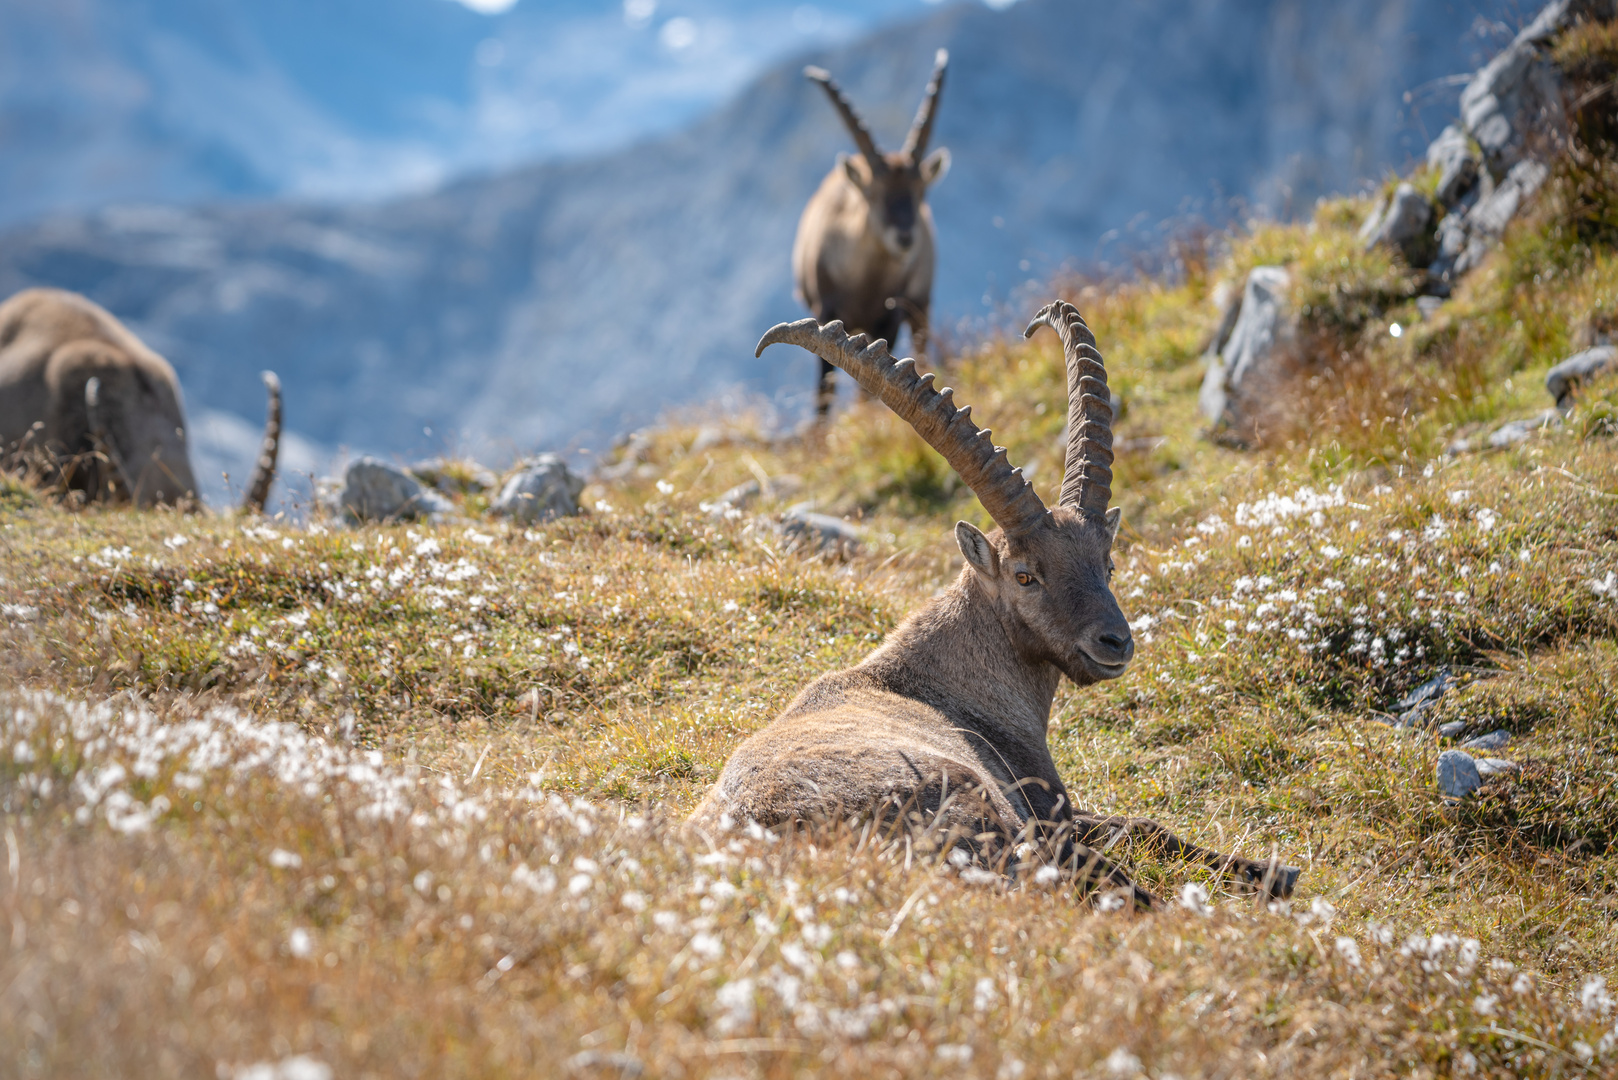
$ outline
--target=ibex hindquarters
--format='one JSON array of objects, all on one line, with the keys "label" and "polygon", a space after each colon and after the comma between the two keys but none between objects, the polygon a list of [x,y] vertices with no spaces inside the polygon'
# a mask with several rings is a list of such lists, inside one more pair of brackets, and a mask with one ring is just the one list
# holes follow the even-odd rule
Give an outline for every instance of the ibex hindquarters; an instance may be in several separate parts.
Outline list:
[{"label": "ibex hindquarters", "polygon": [[[146,346],[114,316],[82,295],[55,289],[29,289],[0,304],[0,468],[25,463],[37,466],[49,481],[97,500],[127,501],[139,506],[170,504],[196,506],[197,487],[188,452],[188,433],[177,375],[165,359]],[[279,384],[268,375],[271,417],[258,467],[250,486],[250,509],[261,509],[273,475],[280,428]]]},{"label": "ibex hindquarters", "polygon": [[1109,587],[1120,511],[1110,508],[1111,418],[1105,368],[1088,328],[1073,306],[1058,301],[1041,310],[1029,328],[1052,326],[1062,337],[1068,372],[1068,446],[1060,503],[1049,509],[985,431],[911,360],[895,361],[885,344],[810,320],[774,327],[760,343],[795,342],[850,373],[865,391],[879,398],[943,456],[1000,526],[988,535],[964,520],[954,530],[966,564],[956,582],[903,623],[857,667],[815,679],[773,723],[740,745],[691,820],[711,828],[725,817],[788,826],[860,815],[888,822],[909,821],[974,846],[1001,867],[1025,851],[1089,883],[1126,889],[1139,906],[1155,902],[1110,860],[1111,849],[1126,839],[1232,872],[1277,897],[1291,894],[1297,870],[1214,852],[1189,843],[1151,821],[1077,814],[1049,753],[1048,728],[1055,691],[1064,676],[1081,686],[1123,676],[1135,652],[1131,630]]}]

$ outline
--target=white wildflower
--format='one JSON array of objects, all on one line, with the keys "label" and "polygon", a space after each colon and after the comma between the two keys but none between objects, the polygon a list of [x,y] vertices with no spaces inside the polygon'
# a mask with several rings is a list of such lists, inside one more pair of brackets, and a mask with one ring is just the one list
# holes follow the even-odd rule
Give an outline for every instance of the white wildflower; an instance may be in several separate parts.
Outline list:
[{"label": "white wildflower", "polygon": [[1340,936],[1335,940],[1335,948],[1337,952],[1349,966],[1356,969],[1362,967],[1362,959],[1358,944],[1352,937]]},{"label": "white wildflower", "polygon": [[1192,882],[1184,885],[1180,891],[1179,902],[1181,906],[1194,913],[1204,915],[1211,913],[1212,908],[1209,902],[1209,893],[1205,886],[1198,883]]},{"label": "white wildflower", "polygon": [[1493,994],[1483,993],[1476,996],[1472,1003],[1472,1008],[1478,1015],[1488,1017],[1496,1015],[1499,1001],[1499,997]]},{"label": "white wildflower", "polygon": [[1111,1075],[1121,1077],[1133,1077],[1140,1074],[1143,1070],[1142,1062],[1135,1054],[1123,1047],[1118,1047],[1111,1052],[1104,1062],[1106,1069]]},{"label": "white wildflower", "polygon": [[312,954],[313,950],[312,938],[307,930],[297,926],[291,930],[288,940],[288,947],[292,956],[299,958],[306,958]]},{"label": "white wildflower", "polygon": [[303,860],[299,854],[279,848],[272,850],[268,858],[269,864],[273,867],[283,869],[296,869],[302,866]]},{"label": "white wildflower", "polygon": [[935,1050],[935,1055],[939,1061],[957,1064],[965,1064],[971,1062],[973,1055],[973,1048],[966,1044],[939,1044]]}]

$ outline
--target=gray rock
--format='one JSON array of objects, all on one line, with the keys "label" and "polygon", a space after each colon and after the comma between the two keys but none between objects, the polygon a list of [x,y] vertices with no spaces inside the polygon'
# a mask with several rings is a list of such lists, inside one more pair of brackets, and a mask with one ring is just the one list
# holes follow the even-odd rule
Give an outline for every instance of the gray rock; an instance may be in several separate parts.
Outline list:
[{"label": "gray rock", "polygon": [[429,519],[438,520],[453,513],[453,506],[437,492],[424,487],[404,470],[370,457],[363,457],[348,465],[338,503],[350,519],[357,521],[383,521]]},{"label": "gray rock", "polygon": [[1368,219],[1360,234],[1367,249],[1380,245],[1394,248],[1402,252],[1413,265],[1418,261],[1420,243],[1425,240],[1428,227],[1432,219],[1432,208],[1426,197],[1410,183],[1400,183],[1386,207]]},{"label": "gray rock", "polygon": [[1540,188],[1549,174],[1548,166],[1536,160],[1523,160],[1514,165],[1503,180],[1463,213],[1458,211],[1449,215],[1440,223],[1437,233],[1438,253],[1430,269],[1431,274],[1451,282],[1475,268],[1499,240],[1513,217]]},{"label": "gray rock", "polygon": [[1416,708],[1429,706],[1442,698],[1453,684],[1453,676],[1448,668],[1439,668],[1432,677],[1415,687],[1393,704],[1392,710],[1397,713],[1403,713]]},{"label": "gray rock", "polygon": [[1581,16],[1605,13],[1612,5],[1594,0],[1552,0],[1510,45],[1479,70],[1460,95],[1462,126],[1479,144],[1487,168],[1499,180],[1542,143],[1555,147],[1566,135],[1566,121],[1562,77],[1546,53],[1556,34]]},{"label": "gray rock", "polygon": [[777,499],[792,495],[802,489],[802,480],[795,475],[786,474],[767,478],[762,485],[758,479],[746,481],[729,489],[712,501],[699,504],[702,510],[716,516],[724,516],[732,510],[744,510],[761,496],[770,499]]},{"label": "gray rock", "polygon": [[1511,733],[1503,729],[1497,729],[1486,734],[1475,737],[1464,742],[1461,748],[1469,750],[1495,750],[1502,749],[1512,741]]},{"label": "gray rock", "polygon": [[1446,796],[1459,799],[1469,795],[1482,785],[1482,778],[1476,763],[1470,755],[1460,750],[1446,750],[1439,754],[1436,765],[1436,777],[1439,788]]},{"label": "gray rock", "polygon": [[585,480],[572,472],[557,454],[543,454],[523,464],[519,470],[508,477],[490,511],[524,523],[535,523],[580,513],[578,499],[585,485]]},{"label": "gray rock", "polygon": [[1454,207],[1477,181],[1479,165],[1466,134],[1453,124],[1446,127],[1428,147],[1426,157],[1428,166],[1441,175],[1434,194],[1442,206]]},{"label": "gray rock", "polygon": [[1239,314],[1220,354],[1208,367],[1199,396],[1200,412],[1216,425],[1230,430],[1240,438],[1247,435],[1263,405],[1285,376],[1291,359],[1289,347],[1295,335],[1295,325],[1287,304],[1290,275],[1280,266],[1262,266],[1251,269],[1244,289]]},{"label": "gray rock", "polygon": [[1610,345],[1601,345],[1576,354],[1553,367],[1546,377],[1546,387],[1560,409],[1565,409],[1571,405],[1571,396],[1583,383],[1614,367],[1614,362],[1618,357],[1618,348]]},{"label": "gray rock", "polygon": [[1419,315],[1422,321],[1429,321],[1434,318],[1444,303],[1444,298],[1437,296],[1419,296],[1416,302]]},{"label": "gray rock", "polygon": [[1467,725],[1466,721],[1462,720],[1456,720],[1439,725],[1437,732],[1441,737],[1452,738],[1459,736],[1465,729]]},{"label": "gray rock", "polygon": [[1521,767],[1517,763],[1507,760],[1495,758],[1483,758],[1475,762],[1479,775],[1484,778],[1503,773],[1517,770]]},{"label": "gray rock", "polygon": [[853,524],[831,516],[813,512],[805,504],[790,508],[786,513],[780,526],[783,533],[795,547],[812,547],[818,551],[831,553],[846,557],[859,550],[864,541],[864,530]]},{"label": "gray rock", "polygon": [[1562,415],[1553,407],[1538,416],[1509,422],[1496,429],[1486,440],[1486,445],[1491,449],[1504,449],[1526,441],[1539,431],[1561,427],[1563,420]]}]

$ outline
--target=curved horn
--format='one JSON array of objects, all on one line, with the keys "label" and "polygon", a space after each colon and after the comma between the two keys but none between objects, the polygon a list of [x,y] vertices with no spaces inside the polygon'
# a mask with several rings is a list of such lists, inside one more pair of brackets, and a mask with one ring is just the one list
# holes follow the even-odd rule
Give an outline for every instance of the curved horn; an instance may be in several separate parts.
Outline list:
[{"label": "curved horn", "polygon": [[949,58],[947,50],[941,48],[936,52],[934,69],[911,129],[902,150],[914,161],[925,154],[930,139],[936,112],[937,98],[942,85]]},{"label": "curved horn", "polygon": [[1059,334],[1064,348],[1068,379],[1067,450],[1060,505],[1073,506],[1095,514],[1104,514],[1110,499],[1111,465],[1113,461],[1111,424],[1112,412],[1104,365],[1093,335],[1078,311],[1072,304],[1057,300],[1040,309],[1023,333],[1030,338],[1040,326],[1049,326]]},{"label": "curved horn", "polygon": [[245,512],[259,513],[264,510],[275,475],[282,424],[282,405],[280,381],[273,371],[263,371],[261,376],[268,393],[268,409],[262,444],[242,507]]},{"label": "curved horn", "polygon": [[893,360],[885,340],[870,341],[863,333],[850,338],[839,320],[822,326],[812,318],[775,326],[763,336],[754,355],[760,355],[768,345],[784,342],[799,345],[848,372],[866,391],[880,398],[893,412],[912,426],[946,461],[976,495],[997,524],[1012,535],[1028,532],[1045,519],[1048,511],[1020,470],[1009,465],[1005,448],[993,446],[990,430],[979,430],[970,419],[970,407],[956,408],[952,389],[933,390],[933,374],[917,375],[914,359]]},{"label": "curved horn", "polygon": [[809,65],[803,71],[807,78],[820,84],[827,94],[849,130],[857,146],[874,173],[885,169],[886,161],[877,147],[868,129],[842,91],[825,69]]}]

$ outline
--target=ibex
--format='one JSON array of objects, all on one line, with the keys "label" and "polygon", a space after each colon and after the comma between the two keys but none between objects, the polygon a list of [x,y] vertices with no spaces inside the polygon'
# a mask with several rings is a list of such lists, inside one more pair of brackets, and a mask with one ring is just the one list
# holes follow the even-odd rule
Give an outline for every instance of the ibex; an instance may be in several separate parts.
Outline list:
[{"label": "ibex", "polygon": [[[936,241],[930,210],[925,201],[926,189],[946,174],[951,158],[944,147],[926,155],[948,57],[940,48],[932,76],[907,139],[900,151],[884,155],[840,88],[822,68],[806,67],[805,75],[822,86],[848,128],[860,153],[853,157],[841,155],[806,206],[799,223],[792,256],[796,292],[800,301],[823,323],[838,319],[854,331],[895,342],[901,324],[910,324],[914,351],[925,358]],[[834,367],[822,357],[816,398],[817,416],[825,417],[834,394]]]},{"label": "ibex", "polygon": [[1130,627],[1110,590],[1111,555],[1122,512],[1110,509],[1111,412],[1104,365],[1093,336],[1075,307],[1058,300],[1039,311],[1025,333],[1050,325],[1062,338],[1068,375],[1067,464],[1058,506],[1048,510],[1032,487],[946,388],[937,392],[911,359],[894,362],[886,344],[808,319],[771,328],[757,350],[782,341],[799,345],[840,367],[913,427],[955,469],[999,527],[987,535],[963,520],[954,531],[966,564],[955,583],[903,623],[863,663],[812,681],[776,720],[739,746],[689,821],[703,831],[750,820],[768,827],[810,825],[858,816],[893,823],[915,819],[975,846],[992,861],[1035,853],[1089,885],[1121,891],[1141,908],[1159,903],[1102,853],[1124,835],[1234,874],[1274,897],[1290,896],[1298,870],[1213,852],[1178,838],[1153,821],[1079,812],[1057,773],[1047,744],[1050,709],[1062,675],[1082,686],[1123,675],[1135,652]]},{"label": "ibex", "polygon": [[[57,484],[93,499],[127,500],[136,505],[195,504],[197,487],[189,459],[180,388],[173,368],[107,311],[81,295],[57,289],[29,289],[0,304],[0,464],[43,459]],[[245,503],[247,510],[261,510],[273,480],[280,432],[281,405],[278,379],[266,372],[270,418]]]}]

